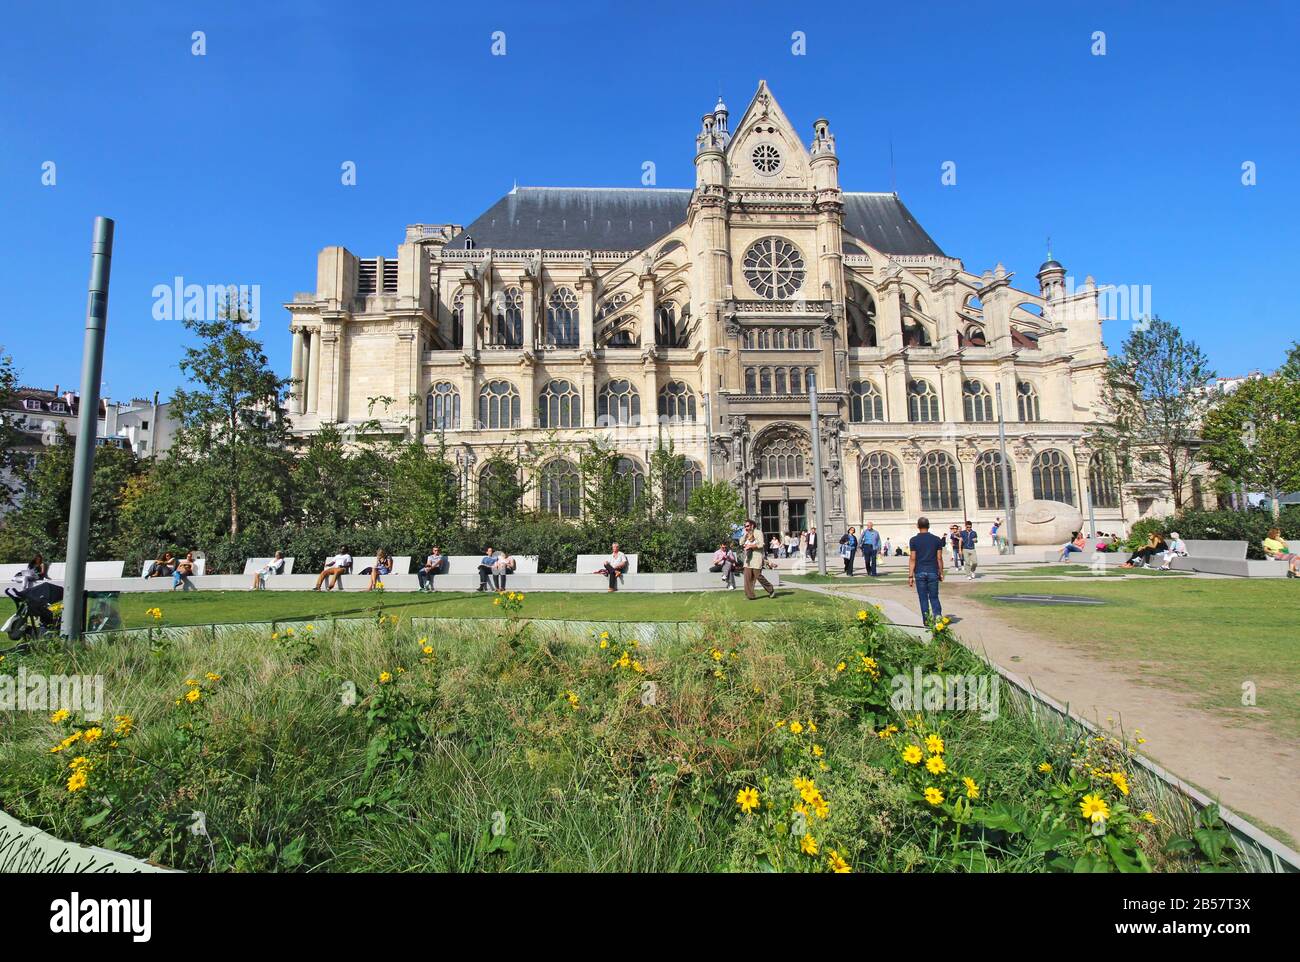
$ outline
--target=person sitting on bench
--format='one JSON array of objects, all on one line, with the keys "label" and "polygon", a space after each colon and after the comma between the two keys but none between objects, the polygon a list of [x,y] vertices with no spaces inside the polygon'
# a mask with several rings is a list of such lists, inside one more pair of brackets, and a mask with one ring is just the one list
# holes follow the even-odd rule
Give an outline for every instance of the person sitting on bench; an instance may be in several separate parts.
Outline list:
[{"label": "person sitting on bench", "polygon": [[185,558],[179,561],[173,573],[173,590],[180,585],[184,591],[197,590],[189,580],[195,574],[195,564],[194,555],[191,550]]},{"label": "person sitting on bench", "polygon": [[444,560],[438,547],[434,546],[431,552],[427,557],[425,563],[417,572],[420,591],[434,592],[434,577],[442,571]]},{"label": "person sitting on bench", "polygon": [[172,575],[175,567],[174,560],[174,556],[169,550],[151,562],[143,577],[147,579],[155,577],[167,577]]},{"label": "person sitting on bench", "polygon": [[254,590],[264,590],[267,575],[278,575],[283,573],[285,566],[285,559],[282,551],[277,551],[273,559],[263,566],[254,574],[252,588]]},{"label": "person sitting on bench", "polygon": [[503,549],[498,555],[493,565],[493,581],[495,590],[500,591],[506,590],[507,582],[507,577],[515,571],[517,564],[516,560]]},{"label": "person sitting on bench", "polygon": [[380,548],[376,556],[375,562],[370,571],[370,581],[367,591],[373,591],[378,587],[383,588],[378,579],[391,573],[393,565],[393,558],[384,548]]},{"label": "person sitting on bench", "polygon": [[735,574],[735,568],[738,560],[735,553],[726,542],[721,542],[713,557],[709,571],[722,574],[723,584],[729,589],[736,589]]},{"label": "person sitting on bench", "polygon": [[1139,560],[1146,566],[1151,565],[1153,556],[1167,550],[1167,545],[1165,541],[1159,534],[1153,532],[1149,534],[1147,544],[1133,553],[1128,560],[1120,567],[1127,568],[1135,568],[1135,562]]},{"label": "person sitting on bench", "polygon": [[1273,526],[1268,532],[1261,545],[1263,552],[1268,559],[1283,561],[1288,564],[1287,578],[1296,578],[1300,569],[1300,555],[1289,552],[1288,547],[1281,537],[1281,529]]},{"label": "person sitting on bench", "polygon": [[477,566],[480,582],[477,591],[482,592],[486,592],[488,587],[488,583],[493,574],[493,570],[496,560],[496,556],[493,548],[489,545],[485,550],[483,556]]},{"label": "person sitting on bench", "polygon": [[320,590],[322,583],[326,583],[326,591],[331,590],[336,587],[342,591],[341,576],[346,573],[350,573],[353,564],[353,560],[348,547],[344,546],[340,553],[333,558],[329,564],[319,575],[313,591]]},{"label": "person sitting on bench", "polygon": [[613,592],[617,590],[618,581],[626,572],[630,566],[630,562],[626,555],[622,553],[618,543],[611,543],[611,554],[604,563],[602,569],[598,572],[607,576],[609,585],[608,591]]}]

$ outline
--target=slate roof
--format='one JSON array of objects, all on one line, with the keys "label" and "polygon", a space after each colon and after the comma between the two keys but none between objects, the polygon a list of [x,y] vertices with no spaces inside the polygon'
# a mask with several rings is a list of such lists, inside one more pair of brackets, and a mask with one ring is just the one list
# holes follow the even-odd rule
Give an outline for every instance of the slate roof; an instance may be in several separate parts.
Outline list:
[{"label": "slate roof", "polygon": [[[687,189],[518,187],[506,194],[472,222],[465,231],[446,246],[451,249],[464,249],[471,238],[476,248],[566,250],[641,250],[685,221],[692,191]],[[886,254],[944,254],[895,194],[844,192],[844,229]]]}]

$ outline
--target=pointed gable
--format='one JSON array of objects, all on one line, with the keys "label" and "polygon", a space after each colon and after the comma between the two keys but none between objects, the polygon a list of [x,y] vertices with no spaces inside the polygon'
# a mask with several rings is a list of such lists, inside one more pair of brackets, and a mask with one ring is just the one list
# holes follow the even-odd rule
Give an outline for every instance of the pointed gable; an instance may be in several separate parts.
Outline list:
[{"label": "pointed gable", "polygon": [[735,125],[726,153],[730,186],[775,189],[808,189],[812,183],[808,153],[789,120],[771,93],[765,81],[761,80],[757,90],[739,123]]}]

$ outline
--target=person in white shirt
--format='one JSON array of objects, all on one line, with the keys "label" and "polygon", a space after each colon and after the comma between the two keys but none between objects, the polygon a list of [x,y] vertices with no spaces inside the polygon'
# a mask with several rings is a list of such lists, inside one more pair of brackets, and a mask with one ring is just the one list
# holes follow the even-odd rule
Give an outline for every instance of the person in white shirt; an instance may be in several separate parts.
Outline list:
[{"label": "person in white shirt", "polygon": [[493,571],[493,581],[495,590],[500,591],[506,590],[508,575],[514,572],[517,565],[516,560],[503,549],[498,555],[492,567]]},{"label": "person in white shirt", "polygon": [[267,576],[283,574],[285,564],[285,559],[282,551],[277,551],[273,559],[263,566],[255,573],[252,586],[253,590],[262,590],[266,587],[265,583]]},{"label": "person in white shirt", "polygon": [[1161,566],[1158,570],[1166,571],[1171,570],[1172,560],[1176,557],[1185,557],[1187,553],[1186,545],[1178,532],[1171,532]]},{"label": "person in white shirt", "polygon": [[431,592],[435,591],[434,582],[434,577],[442,571],[443,559],[438,547],[434,546],[431,552],[426,558],[424,565],[417,572],[419,590]]},{"label": "person in white shirt", "polygon": [[326,591],[331,590],[336,587],[342,590],[341,579],[342,574],[350,573],[353,563],[353,559],[346,545],[339,554],[332,558],[320,574],[313,590],[320,590],[322,583],[326,583]]},{"label": "person in white shirt", "polygon": [[617,590],[618,579],[622,577],[628,569],[630,562],[626,555],[622,553],[618,543],[612,543],[611,548],[611,553],[604,563],[602,571],[608,578],[609,586],[607,591],[612,592]]}]

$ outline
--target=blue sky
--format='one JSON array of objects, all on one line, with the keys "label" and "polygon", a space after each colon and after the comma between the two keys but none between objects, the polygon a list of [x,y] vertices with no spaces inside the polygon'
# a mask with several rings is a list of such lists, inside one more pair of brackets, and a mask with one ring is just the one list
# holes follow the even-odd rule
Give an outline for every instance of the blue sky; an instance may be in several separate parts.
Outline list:
[{"label": "blue sky", "polygon": [[[802,134],[823,114],[836,134],[845,189],[890,190],[890,144],[899,194],[938,243],[976,273],[1001,261],[1031,291],[1048,237],[1072,276],[1150,288],[1152,309],[1196,338],[1223,375],[1275,366],[1300,329],[1294,297],[1300,216],[1297,4],[1016,3],[856,4],[825,14],[794,4],[560,4],[25,2],[11,4],[0,40],[0,342],[15,358],[25,384],[78,383],[91,223],[97,213],[117,219],[104,384],[116,398],[174,389],[184,332],[175,321],[153,321],[153,288],[180,275],[189,283],[261,284],[262,333],[273,361],[287,375],[290,342],[283,302],[314,285],[316,251],[340,243],[362,256],[393,253],[407,223],[468,223],[517,181],[521,185],[639,186],[643,161],[655,161],[659,186],[691,187],[694,134],[720,90],[737,116],[763,77]],[[491,33],[505,31],[507,56],[491,56]],[[340,164],[357,164],[357,186],[341,185]],[[944,161],[956,163],[957,185],[940,184]],[[206,56],[190,53],[195,30],[206,33]],[[1257,185],[1242,185],[1242,163],[1256,164]],[[1093,31],[1105,31],[1106,55],[1093,56]],[[793,31],[806,35],[806,55],[791,54]],[[1116,321],[1106,340],[1117,347],[1128,327]],[[41,184],[46,161],[55,163],[55,186]]]}]

